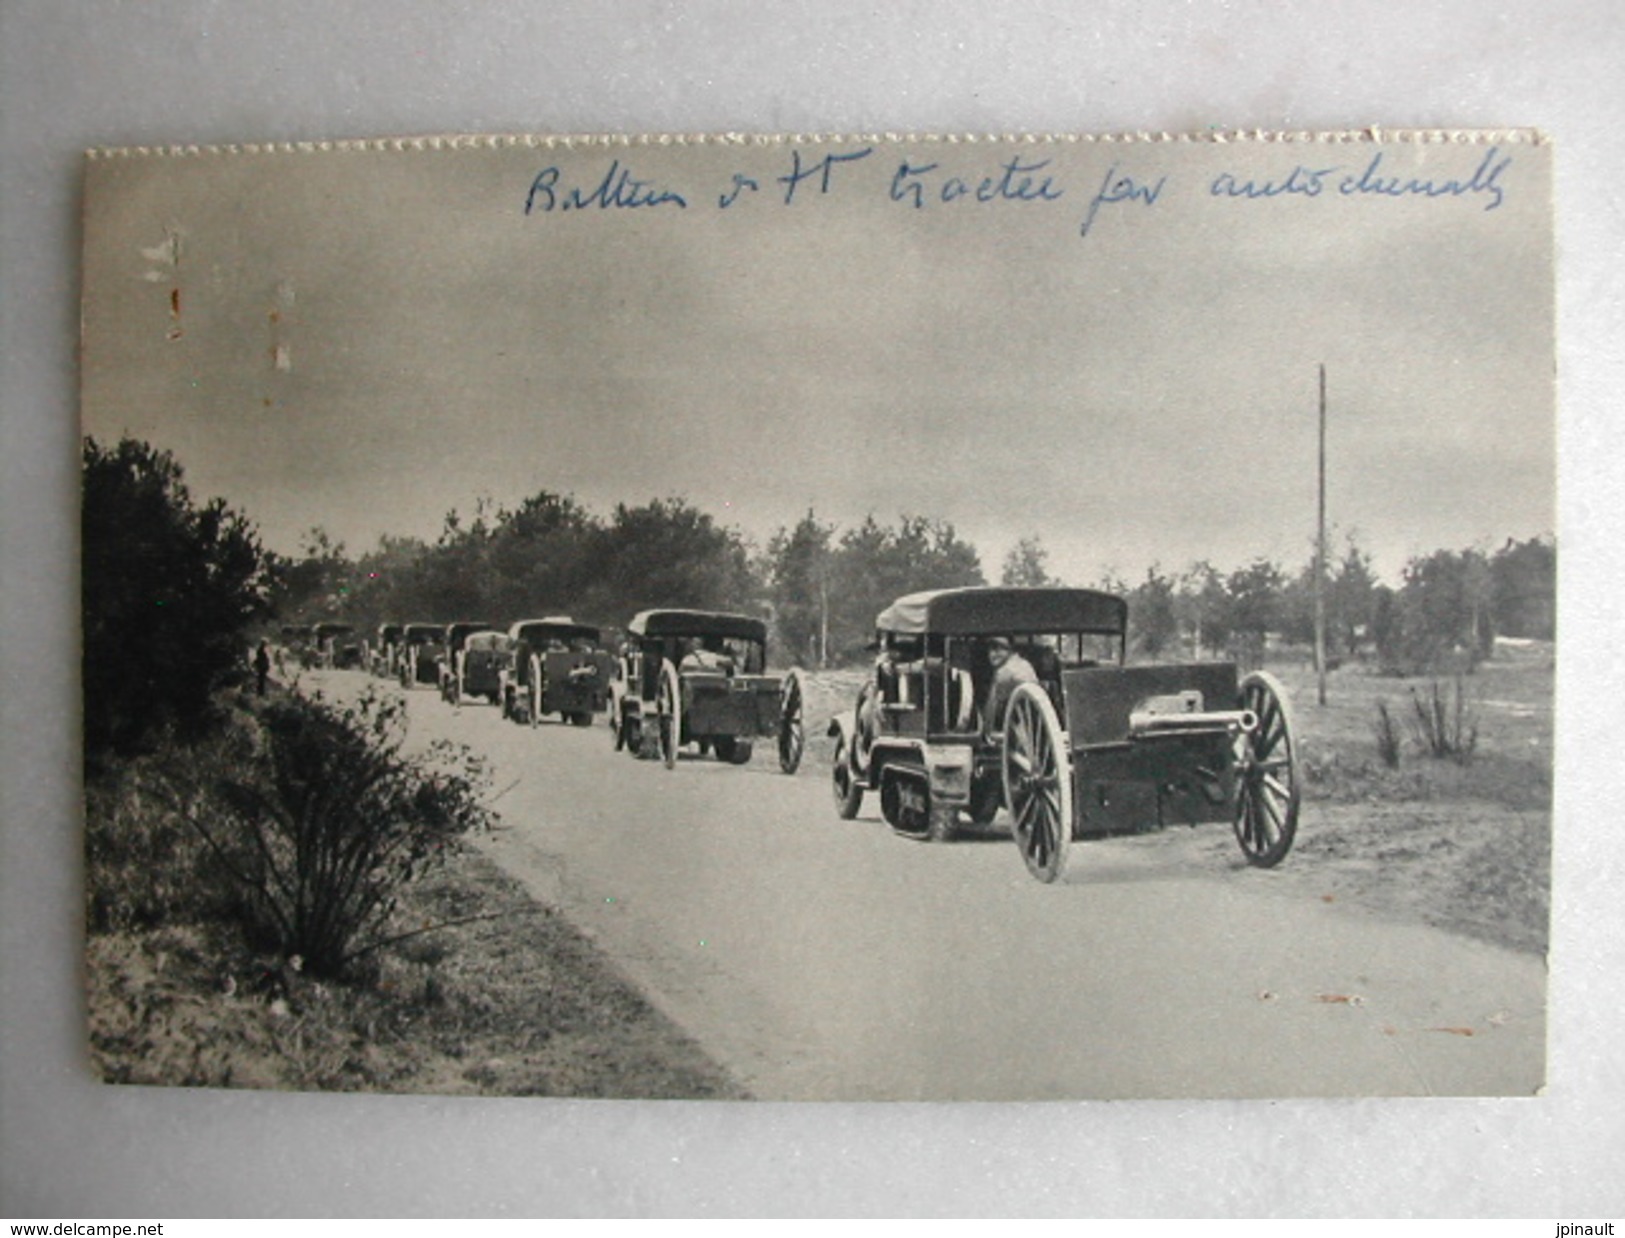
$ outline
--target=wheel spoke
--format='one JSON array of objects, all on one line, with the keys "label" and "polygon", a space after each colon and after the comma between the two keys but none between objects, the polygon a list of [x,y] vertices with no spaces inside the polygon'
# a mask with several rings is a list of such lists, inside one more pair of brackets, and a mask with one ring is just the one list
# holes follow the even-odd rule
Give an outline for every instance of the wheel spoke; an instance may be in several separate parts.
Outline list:
[{"label": "wheel spoke", "polygon": [[1263,796],[1260,801],[1264,810],[1260,824],[1268,827],[1268,837],[1273,840],[1281,837],[1284,831],[1284,821],[1278,804],[1273,797]]},{"label": "wheel spoke", "polygon": [[1237,809],[1237,822],[1240,829],[1240,840],[1244,848],[1251,849],[1256,846],[1254,824],[1255,800],[1253,788],[1250,782],[1244,781],[1241,785]]},{"label": "wheel spoke", "polygon": [[1023,789],[1013,812],[1017,829],[1024,833],[1031,829],[1031,818],[1037,798]]}]

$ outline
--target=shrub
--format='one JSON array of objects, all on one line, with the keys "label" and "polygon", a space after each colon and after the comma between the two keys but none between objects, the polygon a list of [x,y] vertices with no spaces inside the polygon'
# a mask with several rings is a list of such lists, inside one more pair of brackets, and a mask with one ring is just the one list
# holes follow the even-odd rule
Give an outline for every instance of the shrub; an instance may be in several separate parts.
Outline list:
[{"label": "shrub", "polygon": [[1378,700],[1377,705],[1377,719],[1373,725],[1373,729],[1379,756],[1385,766],[1390,769],[1398,769],[1401,763],[1402,739],[1398,725],[1385,700]]},{"label": "shrub", "polygon": [[423,756],[404,755],[405,705],[370,693],[347,707],[295,696],[266,705],[261,718],[262,742],[258,758],[211,780],[212,785],[181,790],[177,803],[241,893],[250,932],[315,975],[338,976],[355,960],[389,942],[388,930],[400,888],[429,870],[454,838],[489,823],[479,797],[487,782],[482,765],[467,749],[440,741]]},{"label": "shrub", "polygon": [[85,756],[93,763],[112,752],[125,755],[154,749],[156,735],[169,728],[190,739],[206,732],[214,692],[243,669],[247,629],[268,612],[270,562],[249,522],[218,500],[197,507],[184,484],[182,469],[172,456],[129,438],[108,449],[86,438],[82,458],[82,604]]},{"label": "shrub", "polygon": [[1431,680],[1426,700],[1414,688],[1410,689],[1413,706],[1412,730],[1417,740],[1428,754],[1437,759],[1451,759],[1463,764],[1470,762],[1476,747],[1478,729],[1476,713],[1468,706],[1461,678],[1454,679],[1454,690],[1448,699],[1439,679]]}]

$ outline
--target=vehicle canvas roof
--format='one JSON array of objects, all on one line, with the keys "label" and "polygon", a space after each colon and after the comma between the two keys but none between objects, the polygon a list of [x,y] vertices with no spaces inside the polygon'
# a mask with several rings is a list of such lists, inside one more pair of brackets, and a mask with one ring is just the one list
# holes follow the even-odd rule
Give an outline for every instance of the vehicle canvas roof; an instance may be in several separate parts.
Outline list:
[{"label": "vehicle canvas roof", "polygon": [[898,599],[878,615],[876,626],[881,631],[904,634],[937,633],[948,635],[981,635],[999,633],[1080,631],[1118,634],[1125,630],[1127,603],[1115,595],[1094,590],[1069,588],[976,587],[918,592]]},{"label": "vehicle canvas roof", "polygon": [[465,650],[481,650],[504,651],[510,648],[514,642],[508,634],[494,630],[482,630],[469,635],[465,642]]},{"label": "vehicle canvas roof", "polygon": [[738,614],[677,609],[643,611],[634,616],[627,628],[630,633],[643,637],[695,637],[714,636],[752,640],[766,643],[766,625],[763,620]]},{"label": "vehicle canvas roof", "polygon": [[554,638],[566,641],[579,638],[583,638],[596,643],[600,638],[600,631],[597,627],[583,623],[578,623],[568,616],[552,616],[538,619],[516,621],[508,630],[508,635],[517,640],[545,639]]}]

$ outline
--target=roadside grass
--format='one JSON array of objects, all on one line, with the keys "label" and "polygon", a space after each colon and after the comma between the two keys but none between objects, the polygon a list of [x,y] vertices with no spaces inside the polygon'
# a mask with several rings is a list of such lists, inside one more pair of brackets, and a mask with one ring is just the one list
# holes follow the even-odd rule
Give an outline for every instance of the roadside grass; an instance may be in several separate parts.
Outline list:
[{"label": "roadside grass", "polygon": [[746,1094],[669,1020],[651,1007],[556,911],[534,904],[521,888],[469,845],[458,843],[441,871],[405,892],[400,923],[422,925],[481,915],[494,917],[426,933],[381,952],[369,972],[349,982],[322,982],[301,974],[275,955],[256,954],[224,922],[207,921],[93,935],[88,941],[90,1051],[93,1063],[106,1082],[183,1086],[606,1098],[743,1098]]},{"label": "roadside grass", "polygon": [[[655,1010],[561,914],[535,901],[472,845],[451,839],[430,871],[403,886],[385,937],[409,934],[366,955],[339,980],[319,980],[296,962],[255,942],[209,853],[158,793],[159,765],[209,769],[220,753],[166,751],[97,772],[87,780],[87,1003],[90,1056],[97,1072],[108,1082],[160,1085],[577,1097],[742,1098],[747,1094],[669,1019]],[[240,707],[218,744],[229,747],[246,725]]]}]

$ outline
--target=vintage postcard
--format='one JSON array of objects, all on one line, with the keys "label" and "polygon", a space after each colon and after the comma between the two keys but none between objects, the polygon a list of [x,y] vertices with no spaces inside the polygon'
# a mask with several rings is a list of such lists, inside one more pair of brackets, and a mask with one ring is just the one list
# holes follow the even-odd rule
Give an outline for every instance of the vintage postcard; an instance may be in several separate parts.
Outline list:
[{"label": "vintage postcard", "polygon": [[1545,1080],[1556,569],[1551,147],[1533,131],[1159,136],[465,137],[91,152],[86,165],[82,365],[87,906],[91,1060],[109,1082],[515,1095],[792,1100],[956,1100],[1537,1094]]}]

